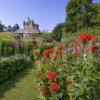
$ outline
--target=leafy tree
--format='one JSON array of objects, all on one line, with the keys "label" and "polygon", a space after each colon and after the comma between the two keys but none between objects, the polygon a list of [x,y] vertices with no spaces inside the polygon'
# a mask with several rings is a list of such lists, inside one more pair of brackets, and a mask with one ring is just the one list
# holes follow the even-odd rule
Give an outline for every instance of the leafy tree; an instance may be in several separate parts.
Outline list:
[{"label": "leafy tree", "polygon": [[12,26],[12,30],[13,32],[21,28],[19,26],[18,24],[15,24],[13,28]]},{"label": "leafy tree", "polygon": [[12,28],[10,24],[8,27],[8,31],[11,32],[12,30]]},{"label": "leafy tree", "polygon": [[60,41],[62,36],[62,32],[65,31],[65,23],[59,23],[59,24],[55,26],[52,32],[53,34],[53,38],[58,41]]},{"label": "leafy tree", "polygon": [[94,17],[93,15],[92,22],[93,26],[98,27],[99,26],[100,28],[100,3],[95,3],[97,4],[94,4],[95,9],[96,7],[96,13]]},{"label": "leafy tree", "polygon": [[3,26],[0,20],[0,32],[4,31],[3,30]]},{"label": "leafy tree", "polygon": [[92,20],[92,19],[95,15],[96,11],[95,7],[92,1],[93,0],[70,0],[67,4],[66,9],[66,13],[67,11],[66,16],[67,14],[66,21],[67,27],[69,27],[69,31],[75,32],[76,31],[82,28],[87,27],[91,27],[93,25]]}]

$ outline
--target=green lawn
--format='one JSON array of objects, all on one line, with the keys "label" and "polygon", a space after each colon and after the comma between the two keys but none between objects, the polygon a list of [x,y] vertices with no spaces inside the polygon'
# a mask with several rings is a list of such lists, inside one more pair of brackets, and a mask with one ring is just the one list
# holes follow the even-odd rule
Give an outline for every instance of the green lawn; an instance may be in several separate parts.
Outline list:
[{"label": "green lawn", "polygon": [[13,77],[14,78],[9,79],[9,81],[7,81],[0,85],[0,100],[40,100],[38,99],[38,95],[37,88],[35,86],[35,79],[34,81],[35,76],[34,78],[33,68],[29,68],[27,69],[23,70],[25,71],[20,72]]}]

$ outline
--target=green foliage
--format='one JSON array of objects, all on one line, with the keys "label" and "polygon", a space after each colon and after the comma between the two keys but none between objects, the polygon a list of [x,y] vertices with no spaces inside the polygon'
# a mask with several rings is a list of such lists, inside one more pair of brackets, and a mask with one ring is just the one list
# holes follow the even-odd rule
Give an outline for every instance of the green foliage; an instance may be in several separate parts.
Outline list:
[{"label": "green foliage", "polygon": [[[48,96],[49,100],[73,100],[71,99],[67,99],[69,96],[75,100],[99,100],[100,96],[100,85],[99,87],[100,81],[100,77],[99,79],[100,73],[100,67],[99,69],[100,64],[99,59],[100,61],[100,57],[99,53],[100,51],[100,46],[96,45],[99,41],[99,37],[95,40],[88,40],[84,42],[84,38],[82,41],[78,38],[80,33],[72,34],[68,33],[70,34],[64,34],[64,36],[62,38],[61,45],[60,43],[53,47],[53,51],[49,54],[45,56],[47,57],[44,59],[40,59],[35,62],[35,66],[36,66],[34,71],[35,75],[37,78],[37,85],[35,86],[45,86],[47,92],[41,92],[40,97],[41,95],[44,96],[46,99]],[[56,76],[57,75],[54,81],[58,83],[60,87],[61,88],[57,91],[51,91],[49,86],[52,81],[47,79],[47,72],[50,70],[56,72]],[[98,32],[96,28],[95,30],[92,29],[87,30],[89,31],[85,30],[85,32],[92,32],[90,35],[92,34],[96,34],[99,35],[98,33],[100,32],[98,29]],[[91,52],[88,47],[89,45],[96,46],[98,46],[93,51],[91,47]],[[44,57],[48,52],[48,48],[45,48],[47,52],[46,52],[41,56]],[[74,44],[72,46],[68,45],[65,44],[69,42]],[[61,48],[63,48],[60,55],[60,51],[57,55],[57,51],[61,50],[60,49]],[[79,41],[80,43],[76,45],[76,41]],[[80,32],[84,32],[83,30],[80,30]],[[80,44],[81,42],[83,44]],[[39,77],[40,76],[42,77]]]},{"label": "green foliage", "polygon": [[97,6],[96,8],[96,5],[92,3],[92,0],[72,0],[70,1],[69,1],[66,7],[66,13],[67,11],[66,16],[67,14],[66,21],[66,27],[67,31],[75,32],[76,31],[82,29],[80,28],[90,27],[94,27],[95,25],[99,26],[100,22],[100,18],[98,14],[100,10]]},{"label": "green foliage", "polygon": [[31,51],[33,47],[31,43],[31,39],[16,39],[14,35],[14,33],[11,33],[3,32],[1,33],[0,34],[0,56],[11,56],[15,54],[25,54],[30,55]]},{"label": "green foliage", "polygon": [[53,32],[52,30],[54,40],[60,41],[62,36],[62,32],[66,31],[65,30],[65,23],[59,23],[56,27],[55,25]]},{"label": "green foliage", "polygon": [[94,4],[95,9],[96,7],[96,13],[94,17],[93,15],[92,22],[93,22],[93,26],[98,27],[100,26],[100,3],[95,3],[97,4]]},{"label": "green foliage", "polygon": [[17,72],[21,70],[26,67],[31,66],[31,64],[30,60],[29,60],[22,55],[17,55],[12,57],[6,58],[1,58],[0,61],[0,83],[7,79],[11,77]]}]

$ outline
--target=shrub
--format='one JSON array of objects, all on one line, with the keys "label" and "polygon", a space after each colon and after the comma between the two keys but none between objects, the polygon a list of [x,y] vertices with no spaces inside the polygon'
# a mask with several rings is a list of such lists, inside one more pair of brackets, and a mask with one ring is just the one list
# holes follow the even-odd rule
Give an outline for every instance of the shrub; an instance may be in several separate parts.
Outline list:
[{"label": "shrub", "polygon": [[100,68],[100,61],[99,63],[100,57],[100,46],[96,45],[96,44],[98,41],[98,39],[96,35],[87,33],[82,33],[74,40],[73,38],[73,46],[71,47],[67,46],[67,48],[64,43],[66,42],[63,42],[63,44],[59,44],[51,49],[47,49],[43,51],[42,55],[42,59],[38,61],[38,60],[36,61],[35,68],[35,75],[38,80],[37,81],[37,85],[40,86],[40,96],[42,96],[48,100],[72,100],[73,97],[73,100],[99,100],[100,96],[100,85],[99,87],[100,81],[100,77],[99,79],[100,73],[99,74]]},{"label": "shrub", "polygon": [[29,67],[27,66],[31,66],[31,64],[30,60],[26,59],[23,55],[17,55],[12,57],[6,58],[1,58],[0,63],[0,83],[7,79],[11,77],[17,72],[23,69],[24,68]]}]

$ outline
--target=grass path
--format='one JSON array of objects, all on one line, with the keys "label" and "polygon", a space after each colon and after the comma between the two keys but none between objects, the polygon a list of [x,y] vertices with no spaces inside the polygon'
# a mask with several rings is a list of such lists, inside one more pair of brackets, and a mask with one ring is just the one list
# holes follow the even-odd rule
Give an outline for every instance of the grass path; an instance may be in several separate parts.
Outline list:
[{"label": "grass path", "polygon": [[8,81],[7,81],[0,85],[0,100],[40,100],[36,98],[38,98],[38,92],[36,91],[37,89],[35,86],[34,75],[33,70],[32,68],[28,68],[28,69],[23,70],[25,71],[20,72]]}]

